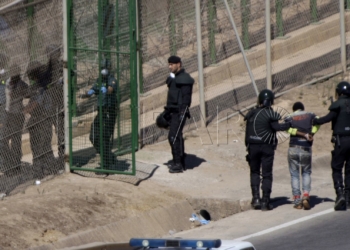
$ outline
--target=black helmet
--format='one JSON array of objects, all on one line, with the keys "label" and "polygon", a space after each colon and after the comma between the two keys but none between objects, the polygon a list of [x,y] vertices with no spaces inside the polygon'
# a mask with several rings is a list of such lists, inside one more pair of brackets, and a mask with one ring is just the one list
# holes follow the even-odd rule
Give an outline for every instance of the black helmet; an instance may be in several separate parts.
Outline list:
[{"label": "black helmet", "polygon": [[105,59],[102,59],[100,67],[101,67],[101,73],[103,77],[105,77],[109,75],[111,70],[111,61],[109,59],[103,58]]},{"label": "black helmet", "polygon": [[350,95],[350,85],[349,83],[345,81],[341,81],[340,84],[339,82],[336,88],[336,94],[338,94],[338,96],[342,95],[342,94],[346,95]]},{"label": "black helmet", "polygon": [[274,95],[272,91],[267,89],[263,89],[259,94],[258,99],[258,103],[261,104],[266,107],[270,107],[274,102]]},{"label": "black helmet", "polygon": [[170,118],[170,114],[169,116],[168,112],[164,111],[158,115],[156,119],[156,125],[160,128],[168,129],[170,124],[169,125]]}]

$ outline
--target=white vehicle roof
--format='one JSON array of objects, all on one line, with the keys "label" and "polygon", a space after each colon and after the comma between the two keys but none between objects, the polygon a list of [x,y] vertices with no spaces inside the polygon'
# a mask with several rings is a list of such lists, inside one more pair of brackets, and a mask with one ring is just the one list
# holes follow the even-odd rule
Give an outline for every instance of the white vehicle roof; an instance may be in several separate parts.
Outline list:
[{"label": "white vehicle roof", "polygon": [[133,238],[129,242],[130,246],[147,248],[151,249],[160,248],[163,250],[167,249],[172,250],[184,250],[190,248],[200,250],[198,249],[227,250],[256,250],[254,246],[250,242],[244,241],[231,240],[209,239],[185,239],[181,238],[165,239],[160,238],[158,239],[136,238]]},{"label": "white vehicle roof", "polygon": [[244,241],[231,240],[211,239],[194,239],[172,238],[165,239],[161,238],[132,238],[129,243],[115,243],[97,242],[85,245],[61,249],[62,250],[158,250],[156,249],[165,250],[256,250],[254,246],[250,242]]}]

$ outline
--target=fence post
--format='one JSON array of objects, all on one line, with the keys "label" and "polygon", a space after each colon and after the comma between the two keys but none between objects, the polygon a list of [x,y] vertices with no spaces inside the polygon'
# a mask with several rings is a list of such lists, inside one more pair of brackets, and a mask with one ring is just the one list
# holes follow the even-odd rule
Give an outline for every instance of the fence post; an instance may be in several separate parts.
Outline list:
[{"label": "fence post", "polygon": [[265,3],[265,18],[266,42],[266,74],[267,88],[271,90],[272,90],[272,72],[271,67],[272,69],[271,62],[271,28],[270,9],[270,0],[266,0]]},{"label": "fence post", "polygon": [[284,35],[283,18],[282,12],[283,8],[283,0],[276,0],[275,4],[276,12],[276,17],[277,33],[277,37],[283,37]]},{"label": "fence post", "polygon": [[205,106],[204,87],[203,66],[202,42],[201,35],[202,35],[201,28],[201,21],[200,16],[201,18],[200,9],[200,0],[195,0],[195,5],[196,25],[197,46],[198,71],[198,80],[199,92],[200,110],[201,116],[200,118],[202,127],[206,127],[206,111]]},{"label": "fence post", "polygon": [[[70,145],[72,145],[70,140],[71,136],[70,130],[71,126],[70,122],[71,120],[69,104],[69,87],[68,89],[69,84],[68,69],[69,71],[68,62],[68,19],[71,19],[68,15],[69,11],[68,10],[68,5],[70,5],[70,1],[63,1],[62,10],[63,8],[63,63],[64,61],[63,68],[63,88],[64,96],[63,94],[64,102],[64,133],[65,151],[64,153],[66,158],[70,153]],[[69,174],[70,168],[71,158],[70,156],[69,162],[65,161],[65,172]]]},{"label": "fence post", "polygon": [[341,49],[341,62],[343,73],[346,73],[347,68],[346,55],[346,38],[345,19],[345,5],[344,0],[339,0],[340,16],[340,31]]},{"label": "fence post", "polygon": [[227,0],[223,0],[225,4],[227,12],[229,16],[230,21],[237,39],[239,46],[240,49],[246,66],[251,80],[252,82],[252,84],[257,96],[259,95],[259,92],[255,81],[254,76],[252,72],[247,58],[245,52],[243,45],[239,36],[239,33],[235,23],[228,3]]},{"label": "fence post", "polygon": [[210,59],[210,63],[213,64],[217,63],[216,52],[216,45],[215,41],[216,27],[217,16],[216,9],[216,0],[208,0],[208,30],[209,34],[208,37],[209,41]]},{"label": "fence post", "polygon": [[168,7],[169,13],[169,43],[170,51],[171,55],[176,55],[177,53],[177,49],[176,42],[177,44],[176,37],[176,32],[175,19],[175,15],[174,0],[168,0],[168,4],[169,8]]},{"label": "fence post", "polygon": [[249,27],[250,9],[250,0],[241,0],[241,13],[242,31],[242,41],[244,49],[247,50],[250,48],[249,33]]},{"label": "fence post", "polygon": [[311,19],[311,23],[315,23],[318,22],[318,15],[317,4],[317,0],[310,0],[310,9]]}]

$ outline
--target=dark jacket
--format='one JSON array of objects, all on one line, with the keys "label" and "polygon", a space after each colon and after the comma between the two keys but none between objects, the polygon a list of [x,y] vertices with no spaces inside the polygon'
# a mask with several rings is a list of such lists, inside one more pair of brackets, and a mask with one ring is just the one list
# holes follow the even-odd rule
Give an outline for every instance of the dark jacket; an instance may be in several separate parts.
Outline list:
[{"label": "dark jacket", "polygon": [[166,108],[171,109],[178,109],[180,112],[185,110],[190,107],[191,103],[192,91],[194,80],[184,69],[181,69],[180,71],[176,73],[174,77],[169,76],[166,81],[168,87],[168,91]]},{"label": "dark jacket", "polygon": [[288,116],[288,119],[291,119],[291,128],[287,131],[291,134],[290,138],[290,142],[289,145],[296,145],[304,147],[311,147],[313,142],[314,141],[309,141],[305,138],[297,135],[292,131],[297,131],[308,134],[307,133],[311,134],[313,129],[313,127],[312,123],[316,116],[314,113],[300,110],[298,110]]},{"label": "dark jacket", "polygon": [[[107,79],[101,79],[101,84],[99,83],[99,79],[97,79],[95,83],[91,89],[94,90],[96,96],[102,94],[100,95],[102,96],[98,97],[97,102],[98,106],[102,105],[102,107],[115,108],[116,108],[117,100],[117,80],[113,77],[115,76],[111,74],[109,75],[108,75]],[[109,95],[108,92],[104,94],[101,92],[101,88],[104,87],[108,90],[109,86],[113,88],[113,92]]]},{"label": "dark jacket", "polygon": [[248,112],[244,119],[246,122],[246,126],[245,145],[247,146],[250,144],[264,144],[277,145],[278,142],[276,134],[277,131],[283,131],[288,130],[291,126],[289,122],[281,123],[277,122],[281,119],[281,116],[271,108],[263,107],[257,107]]},{"label": "dark jacket", "polygon": [[329,108],[330,112],[326,115],[322,117],[318,118],[315,118],[313,122],[314,125],[321,125],[328,122],[332,121],[332,125],[333,135],[346,136],[350,136],[350,97],[346,96],[347,95],[343,95],[338,98],[338,100],[332,103]]},{"label": "dark jacket", "polygon": [[25,82],[21,80],[20,76],[14,76],[16,77],[11,77],[10,79],[6,85],[6,105],[5,110],[10,113],[22,113],[24,108],[23,103],[23,99],[27,97],[28,95],[28,91],[29,87],[28,86]]}]

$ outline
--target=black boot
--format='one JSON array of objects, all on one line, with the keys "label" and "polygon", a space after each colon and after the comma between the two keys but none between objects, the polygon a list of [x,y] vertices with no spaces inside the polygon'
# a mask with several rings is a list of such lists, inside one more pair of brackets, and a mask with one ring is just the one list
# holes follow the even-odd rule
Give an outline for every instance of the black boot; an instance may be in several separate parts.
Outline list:
[{"label": "black boot", "polygon": [[347,209],[350,209],[350,190],[348,189],[347,188],[344,192],[344,193],[346,204]]},{"label": "black boot", "polygon": [[253,186],[251,187],[252,191],[252,198],[251,205],[253,209],[261,209],[261,202],[259,188],[258,186]]},{"label": "black boot", "polygon": [[345,209],[346,211],[346,201],[344,196],[343,189],[342,187],[338,187],[336,190],[336,196],[337,194],[334,208],[335,211],[343,210]]},{"label": "black boot", "polygon": [[174,160],[169,169],[169,173],[182,173],[183,171],[183,167],[180,161],[178,161]]},{"label": "black boot", "polygon": [[264,211],[268,211],[273,209],[273,207],[270,203],[270,194],[263,193],[263,195],[261,203],[261,210]]}]

